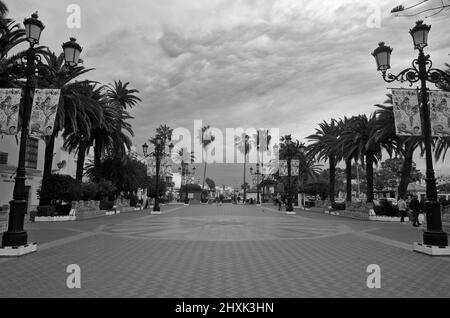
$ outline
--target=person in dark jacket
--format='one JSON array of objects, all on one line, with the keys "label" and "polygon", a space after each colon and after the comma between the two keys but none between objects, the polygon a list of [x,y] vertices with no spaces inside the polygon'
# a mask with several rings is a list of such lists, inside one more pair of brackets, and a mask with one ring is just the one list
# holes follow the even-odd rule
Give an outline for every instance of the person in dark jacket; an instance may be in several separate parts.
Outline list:
[{"label": "person in dark jacket", "polygon": [[413,218],[413,226],[416,227],[420,226],[421,225],[419,222],[419,215],[421,211],[421,205],[419,201],[416,196],[415,197],[414,195],[409,204],[409,208],[411,209]]}]

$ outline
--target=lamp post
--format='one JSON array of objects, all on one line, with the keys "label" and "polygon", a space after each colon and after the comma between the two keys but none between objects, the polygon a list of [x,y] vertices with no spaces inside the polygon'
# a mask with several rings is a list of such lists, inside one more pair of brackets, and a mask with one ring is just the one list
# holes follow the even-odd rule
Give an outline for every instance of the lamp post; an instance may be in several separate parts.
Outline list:
[{"label": "lamp post", "polygon": [[446,233],[442,231],[442,226],[440,206],[438,200],[435,175],[433,168],[431,141],[432,143],[430,113],[428,102],[428,94],[427,81],[436,84],[442,81],[446,76],[445,72],[438,69],[432,68],[432,62],[429,55],[425,55],[423,49],[427,46],[428,34],[431,26],[424,24],[423,21],[417,21],[416,25],[410,31],[413,41],[415,49],[419,50],[418,58],[413,60],[412,67],[401,71],[398,75],[386,74],[386,72],[390,67],[390,56],[393,50],[389,46],[385,46],[383,42],[380,42],[378,47],[372,53],[376,61],[378,70],[382,72],[383,79],[387,82],[391,82],[398,81],[403,82],[409,82],[411,86],[416,82],[420,82],[420,93],[423,111],[424,140],[426,160],[426,200],[425,204],[426,210],[427,229],[424,233],[423,238],[424,245],[444,247],[448,246],[448,238]]},{"label": "lamp post", "polygon": [[[306,167],[306,159],[304,155],[305,155],[306,148],[304,144],[302,143],[298,146],[299,152],[301,156],[305,161],[303,166]],[[303,202],[302,201],[303,209],[304,210],[306,210],[305,205],[305,201],[304,194],[302,194]],[[300,186],[300,182],[302,174],[300,171],[300,166],[299,169],[299,188]],[[305,180],[305,178],[302,179]]]},{"label": "lamp post", "polygon": [[[39,44],[41,33],[45,27],[43,23],[39,20],[37,12],[30,17],[24,20],[25,32],[26,39],[29,43],[29,47],[21,59],[21,64],[15,65],[18,78],[25,77],[26,79],[23,103],[23,111],[19,152],[18,166],[16,172],[15,183],[13,193],[13,199],[10,203],[10,209],[8,225],[8,230],[3,233],[2,242],[2,247],[12,246],[17,247],[27,245],[27,233],[24,229],[24,217],[27,212],[26,187],[25,188],[26,174],[25,163],[26,147],[28,136],[28,129],[30,118],[32,103],[32,90],[36,88],[36,78],[41,77],[40,72],[45,71],[47,67],[41,61],[41,57],[34,46]],[[77,44],[75,39],[71,38],[70,42],[67,42],[62,45],[66,64],[70,67],[77,64],[82,48]]]},{"label": "lamp post", "polygon": [[[194,167],[192,168],[192,172],[189,171],[189,163],[183,161],[181,163],[181,167],[180,167],[177,169],[181,172],[182,178],[183,180],[184,178],[185,188],[185,198],[184,202],[186,205],[189,204],[188,191],[188,177],[191,175],[195,175],[196,168]],[[191,159],[191,163],[193,163],[192,161]]]},{"label": "lamp post", "polygon": [[291,177],[291,166],[292,154],[290,149],[293,143],[292,142],[291,136],[286,136],[285,141],[286,147],[286,151],[288,174],[288,196],[287,201],[286,212],[291,212],[293,211],[292,200]]},{"label": "lamp post", "polygon": [[256,205],[259,206],[261,205],[260,198],[260,186],[259,177],[261,174],[260,170],[260,166],[258,162],[256,165],[256,170],[254,173],[252,167],[250,167],[250,171],[251,175],[255,176],[256,174],[257,180],[257,198]]},{"label": "lamp post", "polygon": [[[149,141],[154,144],[154,151],[149,154],[147,154],[149,146],[145,142],[142,147],[143,149],[144,157],[153,156],[155,157],[156,165],[156,174],[155,189],[156,187],[155,200],[153,210],[157,215],[160,211],[159,200],[159,187],[160,171],[161,157],[168,155],[165,151],[165,140],[161,136],[157,135],[156,137]],[[169,146],[169,154],[174,147],[172,143]]]}]

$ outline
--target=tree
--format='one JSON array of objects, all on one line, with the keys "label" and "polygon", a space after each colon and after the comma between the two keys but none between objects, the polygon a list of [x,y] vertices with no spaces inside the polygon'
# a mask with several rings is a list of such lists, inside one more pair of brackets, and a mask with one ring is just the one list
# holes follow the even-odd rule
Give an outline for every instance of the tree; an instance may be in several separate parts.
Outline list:
[{"label": "tree", "polygon": [[[146,165],[139,161],[129,156],[124,158],[106,157],[101,163],[102,176],[103,178],[112,182],[119,192],[123,192],[128,196],[136,192],[138,189],[147,187]],[[91,163],[87,168],[86,174],[92,178],[95,173],[95,167]]]},{"label": "tree", "polygon": [[[247,175],[246,167],[247,157],[252,145],[251,143],[250,136],[245,133],[242,133],[241,136],[235,136],[235,145],[239,151],[243,154],[244,154],[244,160],[243,181],[243,185],[249,184],[246,181],[246,173]],[[247,187],[243,186],[244,194],[244,202],[246,202],[246,199]]]},{"label": "tree", "polygon": [[[156,176],[148,176],[150,177],[146,177],[146,181],[145,182],[147,189],[147,196],[152,197],[150,198],[155,198],[157,193],[156,188]],[[165,193],[167,188],[167,185],[164,179],[160,177],[159,179],[158,190],[158,197],[162,197]]]},{"label": "tree", "polygon": [[378,132],[374,141],[380,143],[383,148],[391,154],[394,152],[404,159],[401,172],[400,182],[398,186],[398,193],[399,197],[405,197],[406,195],[413,163],[413,157],[415,150],[421,146],[423,154],[423,136],[397,136],[395,126],[395,121],[394,119],[392,95],[388,94],[388,98],[384,103],[384,105],[374,105],[379,108],[375,113],[377,117],[375,124],[375,128]]},{"label": "tree", "polygon": [[352,121],[356,120],[356,117],[347,118],[345,115],[344,118],[339,120],[338,125],[339,134],[338,143],[336,144],[337,150],[336,155],[338,161],[344,160],[346,166],[345,170],[346,178],[346,201],[351,203],[352,193],[352,182],[351,184],[352,176],[352,159],[357,163],[359,154],[356,150],[358,148],[354,148],[353,152],[347,152],[350,148],[348,144],[354,142],[354,140],[347,138],[340,138],[345,131],[349,128],[352,123]]},{"label": "tree", "polygon": [[103,108],[99,100],[98,92],[94,84],[86,83],[85,90],[82,94],[89,98],[92,102],[97,104],[98,107],[88,108],[84,115],[85,115],[85,125],[83,125],[83,129],[75,129],[71,126],[71,122],[67,123],[62,135],[64,139],[64,143],[63,145],[64,149],[70,153],[76,151],[77,155],[76,180],[82,181],[84,170],[85,158],[89,141],[92,138],[91,133],[94,129],[101,126],[104,119],[103,112]]},{"label": "tree", "polygon": [[211,191],[215,191],[215,187],[216,187],[215,183],[212,179],[208,178],[206,178],[205,182],[206,182]]},{"label": "tree", "polygon": [[316,130],[316,133],[307,137],[312,143],[307,147],[307,151],[310,156],[316,157],[318,161],[323,160],[329,162],[329,197],[331,202],[334,202],[335,198],[335,170],[337,162],[337,152],[338,150],[336,146],[340,133],[338,123],[335,119],[331,119],[330,123],[323,121]]},{"label": "tree", "polygon": [[[204,170],[203,176],[202,189],[204,189],[205,182],[206,180],[207,160],[207,149],[210,144],[216,139],[213,135],[205,136],[206,132],[210,129],[210,125],[205,125],[205,126],[201,128],[200,134],[202,149],[203,149],[202,156],[202,160],[204,159]],[[204,158],[203,157],[203,153],[205,153],[205,158]]]},{"label": "tree", "polygon": [[377,126],[375,124],[377,118],[375,113],[373,113],[369,116],[364,114],[358,116],[352,120],[350,125],[342,132],[340,142],[343,146],[343,151],[352,154],[358,154],[358,157],[364,157],[366,170],[367,192],[367,202],[369,203],[373,202],[373,182],[374,174],[373,165],[377,163],[381,158],[381,148],[380,143],[372,136],[377,136],[378,134]]}]

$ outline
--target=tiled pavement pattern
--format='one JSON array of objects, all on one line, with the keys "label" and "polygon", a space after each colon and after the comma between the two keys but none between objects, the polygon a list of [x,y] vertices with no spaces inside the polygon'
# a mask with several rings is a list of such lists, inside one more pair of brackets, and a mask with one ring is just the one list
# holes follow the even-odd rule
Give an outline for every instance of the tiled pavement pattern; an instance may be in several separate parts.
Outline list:
[{"label": "tiled pavement pattern", "polygon": [[[221,206],[197,205],[179,208],[165,206],[166,214],[154,215],[139,212],[86,221],[58,224],[29,224],[31,236],[40,243],[41,236],[46,242],[38,246],[39,252],[15,259],[0,259],[0,297],[296,297],[450,297],[450,263],[448,259],[434,258],[413,252],[405,247],[416,239],[416,230],[408,225],[367,222],[301,212],[295,216],[283,215],[269,208],[243,207],[229,204]],[[77,263],[81,268],[81,289],[67,289],[66,284],[66,266]],[[381,268],[381,289],[369,289],[366,285],[368,264],[378,264]]]}]

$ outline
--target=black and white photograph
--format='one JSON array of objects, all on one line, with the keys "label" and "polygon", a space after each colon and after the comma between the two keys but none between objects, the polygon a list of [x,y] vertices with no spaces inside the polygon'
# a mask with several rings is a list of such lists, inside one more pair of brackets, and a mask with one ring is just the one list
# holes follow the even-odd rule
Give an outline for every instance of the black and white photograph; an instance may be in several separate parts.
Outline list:
[{"label": "black and white photograph", "polygon": [[303,299],[450,299],[450,0],[0,0],[0,303],[9,299],[128,299],[155,300],[163,313],[207,315],[226,313],[281,313],[283,299],[297,311]]}]

